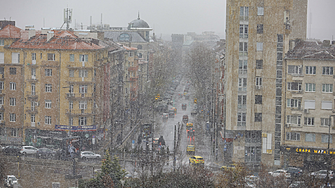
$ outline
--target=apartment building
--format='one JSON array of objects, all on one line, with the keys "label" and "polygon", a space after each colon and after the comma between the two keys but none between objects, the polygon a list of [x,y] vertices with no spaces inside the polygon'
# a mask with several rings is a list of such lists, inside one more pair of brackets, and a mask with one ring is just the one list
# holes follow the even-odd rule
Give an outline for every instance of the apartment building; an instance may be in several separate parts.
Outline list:
[{"label": "apartment building", "polygon": [[[280,146],[283,140],[283,135],[285,100],[285,86],[283,68],[283,64],[284,54],[288,51],[290,35],[294,34],[294,37],[305,38],[305,27],[292,29],[291,19],[293,20],[297,14],[291,13],[303,9],[307,9],[307,1],[287,0],[227,0],[227,6],[226,27],[227,31],[226,38],[225,73],[226,118],[225,125],[226,149],[225,162],[244,162],[247,166],[257,169],[262,162],[269,166],[281,166],[281,160]],[[303,19],[307,19],[307,15],[299,15]],[[299,12],[308,12],[303,10]]]},{"label": "apartment building", "polygon": [[[283,75],[285,75],[285,83],[286,87],[282,87],[286,94],[285,106],[283,115],[284,121],[284,130],[282,148],[282,152],[284,153],[285,165],[304,167],[314,171],[315,166],[325,169],[328,164],[324,163],[328,161],[327,157],[335,155],[334,145],[332,141],[335,133],[334,126],[334,92],[333,88],[334,82],[334,76],[333,72],[335,60],[335,43],[331,44],[329,40],[322,41],[310,41],[296,40],[291,43],[292,50],[289,51],[285,57]],[[332,159],[332,164],[335,162]]]}]

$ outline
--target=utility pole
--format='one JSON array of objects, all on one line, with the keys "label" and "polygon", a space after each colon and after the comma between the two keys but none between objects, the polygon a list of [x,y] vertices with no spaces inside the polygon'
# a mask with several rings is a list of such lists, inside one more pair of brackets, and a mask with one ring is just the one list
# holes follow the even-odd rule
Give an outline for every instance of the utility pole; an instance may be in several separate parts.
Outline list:
[{"label": "utility pole", "polygon": [[174,170],[175,172],[176,160],[176,156],[175,158],[176,150],[176,124],[174,127],[174,147],[173,162]]}]

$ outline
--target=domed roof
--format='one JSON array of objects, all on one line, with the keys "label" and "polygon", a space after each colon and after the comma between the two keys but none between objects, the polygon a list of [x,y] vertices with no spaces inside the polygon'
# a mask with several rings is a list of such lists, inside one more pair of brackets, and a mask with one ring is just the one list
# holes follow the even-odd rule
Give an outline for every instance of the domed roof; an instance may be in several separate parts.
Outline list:
[{"label": "domed roof", "polygon": [[130,22],[128,28],[128,29],[133,28],[150,28],[148,24],[148,23],[143,20],[140,19],[139,14],[137,19]]}]

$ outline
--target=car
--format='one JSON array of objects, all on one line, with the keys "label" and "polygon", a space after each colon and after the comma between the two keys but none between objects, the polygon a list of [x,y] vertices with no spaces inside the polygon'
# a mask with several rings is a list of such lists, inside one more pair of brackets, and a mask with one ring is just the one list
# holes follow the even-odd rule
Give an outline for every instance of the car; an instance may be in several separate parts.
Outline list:
[{"label": "car", "polygon": [[192,165],[197,165],[204,166],[204,161],[203,157],[199,156],[193,156],[189,158],[189,164]]},{"label": "car", "polygon": [[37,150],[38,149],[32,146],[22,146],[20,153],[24,155],[29,154],[36,154]]},{"label": "car", "polygon": [[[312,173],[311,171],[310,176],[314,176],[316,178],[322,179],[326,179],[327,177],[327,170],[321,170],[313,172]],[[329,179],[333,179],[334,175],[334,172],[331,170],[328,171],[329,177]]]},{"label": "car", "polygon": [[20,151],[21,151],[21,147],[13,145],[8,145],[10,146],[6,146],[2,149],[2,153],[4,153],[6,155],[17,155],[21,154]]},{"label": "car", "polygon": [[186,110],[187,109],[187,105],[188,104],[184,103],[182,105],[182,110]]},{"label": "car", "polygon": [[100,154],[96,154],[91,151],[82,151],[80,154],[80,158],[84,160],[91,159],[101,159],[101,155]]},{"label": "car", "polygon": [[190,123],[190,122],[186,124],[186,127],[193,127],[193,123]]},{"label": "car", "polygon": [[237,165],[234,163],[226,165],[225,165],[221,167],[221,170],[225,170],[223,171],[230,170],[234,170],[235,169]]},{"label": "car", "polygon": [[18,185],[19,183],[18,184],[18,179],[13,175],[7,175],[4,182],[4,186],[7,187],[14,187],[14,185]]},{"label": "car", "polygon": [[175,114],[173,111],[169,111],[169,118],[174,118]]},{"label": "car", "polygon": [[187,127],[186,130],[187,134],[187,138],[194,136],[195,136],[195,129],[194,131],[193,127]]},{"label": "car", "polygon": [[164,119],[162,120],[167,120],[169,116],[169,114],[167,113],[163,113],[162,118]]},{"label": "car", "polygon": [[289,186],[289,188],[301,188],[306,187],[306,185],[304,181],[293,181]]},{"label": "car", "polygon": [[198,111],[196,108],[193,108],[191,112],[191,116],[193,116],[197,115]]},{"label": "car", "polygon": [[195,155],[195,146],[193,145],[188,145],[186,151],[187,155]]},{"label": "car", "polygon": [[50,159],[55,157],[56,155],[56,151],[52,150],[48,148],[39,148],[36,152],[36,158],[50,158]]},{"label": "car", "polygon": [[291,178],[291,174],[289,173],[284,169],[278,169],[278,170],[271,172],[269,172],[270,175],[274,177],[284,176],[286,178]]},{"label": "car", "polygon": [[183,115],[183,117],[182,121],[185,123],[189,122],[188,121],[188,115]]},{"label": "car", "polygon": [[302,176],[302,170],[300,168],[294,167],[287,167],[285,170],[292,175],[291,176],[291,177],[296,178]]}]

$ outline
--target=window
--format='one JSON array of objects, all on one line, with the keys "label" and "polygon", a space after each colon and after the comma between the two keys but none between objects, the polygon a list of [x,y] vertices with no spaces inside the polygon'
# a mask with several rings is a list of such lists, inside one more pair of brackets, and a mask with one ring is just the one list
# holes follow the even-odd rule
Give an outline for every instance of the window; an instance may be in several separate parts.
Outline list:
[{"label": "window", "polygon": [[4,67],[0,67],[0,74],[4,74]]},{"label": "window", "polygon": [[263,69],[263,60],[256,60],[256,69]]},{"label": "window", "polygon": [[246,113],[239,112],[238,114],[237,112],[237,126],[246,126]]},{"label": "window", "polygon": [[17,137],[18,135],[18,129],[16,128],[11,128],[11,136],[13,137]]},{"label": "window", "polygon": [[255,113],[255,122],[262,122],[262,113]]},{"label": "window", "polygon": [[300,133],[292,132],[287,132],[286,135],[286,140],[299,141],[300,141]]},{"label": "window", "polygon": [[263,34],[263,24],[257,24],[257,34]]},{"label": "window", "polygon": [[[302,75],[302,66],[298,65],[299,66],[293,65],[288,65],[288,74],[297,75]],[[281,55],[280,57],[282,57]]]},{"label": "window", "polygon": [[87,109],[87,101],[79,101],[79,109]]},{"label": "window", "polygon": [[308,92],[315,92],[315,85],[317,84],[313,83],[306,83],[305,86],[305,91]]},{"label": "window", "polygon": [[304,109],[315,109],[315,100],[305,100],[304,103]]},{"label": "window", "polygon": [[247,78],[237,78],[239,79],[238,88],[239,91],[246,91],[247,89]]},{"label": "window", "polygon": [[242,38],[248,38],[248,25],[246,24],[240,24],[239,37]]},{"label": "window", "polygon": [[52,85],[50,84],[45,84],[46,93],[47,92],[52,92]]},{"label": "window", "polygon": [[249,13],[248,7],[240,7],[240,20],[248,20],[248,11]]},{"label": "window", "polygon": [[12,52],[12,63],[15,64],[20,63],[20,53],[16,53]]},{"label": "window", "polygon": [[3,90],[4,88],[4,82],[2,81],[0,81],[0,90]]},{"label": "window", "polygon": [[52,69],[45,69],[45,76],[52,76]]},{"label": "window", "polygon": [[0,63],[3,64],[4,62],[4,53],[2,52],[0,52]]},{"label": "window", "polygon": [[287,89],[290,91],[301,91],[301,83],[299,82],[288,82]]},{"label": "window", "polygon": [[16,122],[16,114],[14,113],[10,113],[10,122]]},{"label": "window", "polygon": [[87,77],[88,75],[88,71],[86,70],[79,70],[79,77]]},{"label": "window", "polygon": [[259,16],[263,16],[264,14],[264,7],[257,7],[257,15]]},{"label": "window", "polygon": [[55,54],[53,53],[48,53],[47,55],[48,61],[55,61]]},{"label": "window", "polygon": [[10,90],[16,90],[16,83],[14,82],[10,82]]},{"label": "window", "polygon": [[10,98],[10,106],[16,106],[16,98]]},{"label": "window", "polygon": [[86,117],[79,117],[79,123],[78,121],[79,126],[85,126],[87,123]]},{"label": "window", "polygon": [[0,39],[0,46],[4,46],[4,39]]},{"label": "window", "polygon": [[291,124],[299,126],[301,125],[301,116],[299,115],[287,115],[287,124]]},{"label": "window", "polygon": [[315,75],[316,73],[316,66],[306,66],[306,74],[310,74]]},{"label": "window", "polygon": [[261,42],[257,42],[257,51],[263,51],[263,43]]},{"label": "window", "polygon": [[255,104],[262,104],[262,95],[255,95]]},{"label": "window", "polygon": [[51,104],[52,104],[51,100],[45,100],[45,108],[50,109],[51,109]]},{"label": "window", "polygon": [[246,74],[247,72],[247,60],[239,60],[239,74]]},{"label": "window", "polygon": [[323,71],[322,74],[325,75],[333,75],[333,67],[323,67]]},{"label": "window", "polygon": [[16,73],[16,68],[12,68],[11,66],[10,70],[10,74],[13,75],[17,74]]},{"label": "window", "polygon": [[283,34],[278,34],[277,37],[278,42],[283,42]]},{"label": "window", "polygon": [[32,79],[36,79],[36,68],[31,68],[31,71]]},{"label": "window", "polygon": [[310,133],[306,133],[305,136],[305,141],[308,142],[315,142],[315,134]]},{"label": "window", "polygon": [[36,61],[36,53],[31,53],[32,61]]},{"label": "window", "polygon": [[242,56],[247,56],[248,47],[248,43],[246,42],[239,42],[239,55]]},{"label": "window", "polygon": [[79,93],[83,94],[86,93],[87,93],[87,85],[80,85],[79,88]]},{"label": "window", "polygon": [[70,54],[70,62],[74,62],[74,54]]},{"label": "window", "polygon": [[0,105],[3,105],[4,103],[4,98],[2,97],[0,97]]},{"label": "window", "polygon": [[73,101],[72,101],[70,102],[69,103],[69,109],[73,109]]},{"label": "window", "polygon": [[330,124],[329,118],[320,118],[321,122],[321,126],[329,126]]},{"label": "window", "polygon": [[130,35],[126,33],[123,33],[119,35],[119,41],[130,41]]},{"label": "window", "polygon": [[262,77],[256,77],[255,80],[256,80],[255,83],[256,86],[262,86]]},{"label": "window", "polygon": [[51,125],[51,116],[45,116],[45,124],[50,125]]},{"label": "window", "polygon": [[35,114],[31,114],[31,122],[34,123],[35,121]]},{"label": "window", "polygon": [[287,99],[287,107],[296,108],[300,108],[301,106],[301,100],[299,99]]},{"label": "window", "polygon": [[0,113],[0,120],[3,120],[4,118],[3,113]]},{"label": "window", "polygon": [[249,146],[251,147],[245,147],[245,162],[261,162],[261,147]]},{"label": "window", "polygon": [[314,126],[314,117],[305,117],[304,120],[304,125],[310,126]]},{"label": "window", "polygon": [[332,108],[332,101],[322,101],[321,109],[326,109],[331,110]]},{"label": "window", "polygon": [[321,142],[324,143],[328,143],[328,138],[330,138],[329,141],[329,143],[332,143],[332,136],[329,137],[329,135],[324,134],[322,135],[321,136]]},{"label": "window", "polygon": [[73,124],[73,117],[70,117],[69,120],[69,125],[72,126]]},{"label": "window", "polygon": [[81,63],[82,62],[87,62],[88,60],[88,55],[79,55]]},{"label": "window", "polygon": [[333,91],[333,84],[322,84],[322,92],[327,93],[332,93]]},{"label": "window", "polygon": [[69,70],[69,77],[74,77],[74,70]]},{"label": "window", "polygon": [[247,97],[247,95],[238,95],[238,109],[246,109]]}]

